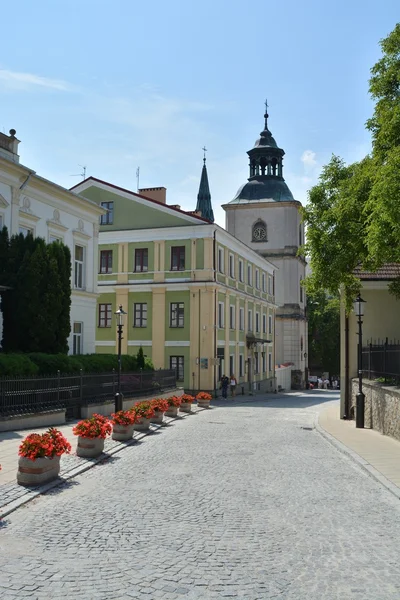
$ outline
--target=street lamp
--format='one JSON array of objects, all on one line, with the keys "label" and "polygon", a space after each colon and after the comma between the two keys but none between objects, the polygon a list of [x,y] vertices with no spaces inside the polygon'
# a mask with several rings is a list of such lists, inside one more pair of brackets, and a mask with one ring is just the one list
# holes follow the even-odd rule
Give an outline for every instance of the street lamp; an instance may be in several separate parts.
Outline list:
[{"label": "street lamp", "polygon": [[127,313],[123,309],[121,304],[115,314],[117,316],[118,348],[118,381],[117,392],[115,395],[115,413],[123,409],[123,397],[121,393],[121,346],[123,327],[123,318]]},{"label": "street lamp", "polygon": [[362,318],[364,315],[365,307],[364,309],[365,302],[359,294],[353,304],[354,311],[358,319],[358,368],[359,390],[356,396],[356,428],[364,428],[365,397],[362,391],[362,322],[363,324]]}]

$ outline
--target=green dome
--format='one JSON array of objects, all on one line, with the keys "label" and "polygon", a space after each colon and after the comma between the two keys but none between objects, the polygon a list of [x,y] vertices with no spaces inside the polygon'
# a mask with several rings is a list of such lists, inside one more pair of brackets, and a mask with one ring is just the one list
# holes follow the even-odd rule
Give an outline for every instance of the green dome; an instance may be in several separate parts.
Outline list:
[{"label": "green dome", "polygon": [[258,178],[253,178],[242,186],[241,186],[236,195],[230,204],[262,202],[275,202],[294,201],[293,195],[283,178],[279,179],[275,177],[260,177]]}]

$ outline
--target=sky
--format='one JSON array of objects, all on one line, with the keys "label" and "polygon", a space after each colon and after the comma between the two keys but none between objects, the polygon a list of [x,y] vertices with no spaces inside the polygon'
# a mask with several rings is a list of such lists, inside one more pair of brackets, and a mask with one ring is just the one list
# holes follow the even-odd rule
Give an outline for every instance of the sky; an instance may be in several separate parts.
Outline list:
[{"label": "sky", "polygon": [[370,69],[380,56],[379,40],[391,33],[400,15],[398,0],[335,0],[283,0],[279,2],[239,0],[153,0],[149,2],[130,0],[21,0],[2,5],[2,49],[0,55],[0,130],[7,134],[10,128],[17,129],[21,163],[35,170],[38,174],[68,188],[81,181],[82,166],[86,166],[86,174],[137,191],[136,170],[140,166],[140,187],[166,186],[168,204],[180,204],[184,210],[195,210],[203,156],[202,146],[206,145],[208,174],[216,222],[224,227],[226,215],[220,205],[229,202],[249,176],[247,153],[263,128],[264,101],[268,98],[270,128],[279,146],[285,150],[284,177],[296,199],[306,203],[308,189],[317,182],[320,171],[334,153],[349,162],[361,159],[370,149],[370,137],[364,125],[374,109],[367,90]]}]

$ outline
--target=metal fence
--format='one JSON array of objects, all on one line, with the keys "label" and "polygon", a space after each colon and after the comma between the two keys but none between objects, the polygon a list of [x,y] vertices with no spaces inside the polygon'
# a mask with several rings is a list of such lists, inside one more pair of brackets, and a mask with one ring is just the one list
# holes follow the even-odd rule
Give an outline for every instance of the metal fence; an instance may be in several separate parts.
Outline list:
[{"label": "metal fence", "polygon": [[[22,378],[0,378],[0,417],[32,414],[60,409],[66,409],[67,418],[80,417],[80,407],[112,400],[117,392],[117,374],[114,369],[111,373],[102,373],[88,374],[81,372],[76,375],[63,375],[58,372],[55,376]],[[150,394],[156,395],[176,386],[176,370],[155,370],[121,374],[121,392],[126,397],[134,397]]]},{"label": "metal fence", "polygon": [[385,382],[388,380],[400,380],[400,341],[389,341],[387,337],[385,340],[371,341],[362,350],[362,365],[363,375],[370,379],[379,378],[383,378]]}]

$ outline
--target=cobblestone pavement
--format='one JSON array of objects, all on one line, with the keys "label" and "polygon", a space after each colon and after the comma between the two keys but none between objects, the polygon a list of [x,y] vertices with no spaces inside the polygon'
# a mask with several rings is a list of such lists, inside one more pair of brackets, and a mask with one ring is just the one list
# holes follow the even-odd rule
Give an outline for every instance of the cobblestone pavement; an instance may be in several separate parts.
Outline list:
[{"label": "cobblestone pavement", "polygon": [[117,454],[109,460],[11,514],[0,529],[0,596],[2,600],[38,599],[99,600],[240,598],[244,600],[284,599],[293,600],[398,600],[400,596],[400,504],[394,497],[312,429],[321,401],[329,401],[333,395],[314,393],[310,395],[288,395],[269,402],[235,402],[178,421]]}]

